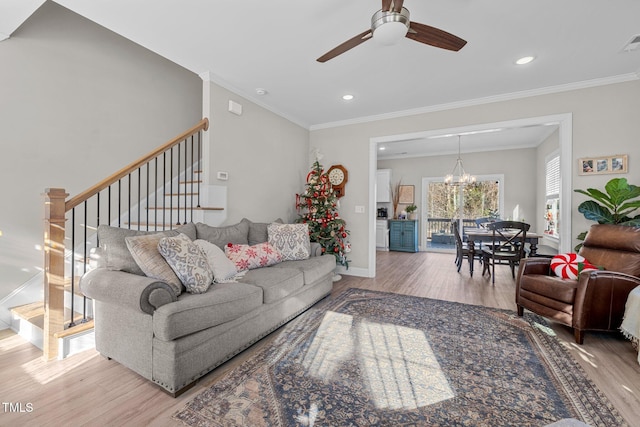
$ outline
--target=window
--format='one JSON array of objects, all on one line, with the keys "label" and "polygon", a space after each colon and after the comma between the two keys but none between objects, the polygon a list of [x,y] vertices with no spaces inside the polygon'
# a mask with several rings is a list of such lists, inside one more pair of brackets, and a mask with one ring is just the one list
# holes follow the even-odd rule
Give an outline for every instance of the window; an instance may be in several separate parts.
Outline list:
[{"label": "window", "polygon": [[550,237],[559,238],[560,199],[560,159],[559,152],[556,151],[546,158],[546,168],[545,175],[546,179],[545,210],[545,227],[544,234]]}]

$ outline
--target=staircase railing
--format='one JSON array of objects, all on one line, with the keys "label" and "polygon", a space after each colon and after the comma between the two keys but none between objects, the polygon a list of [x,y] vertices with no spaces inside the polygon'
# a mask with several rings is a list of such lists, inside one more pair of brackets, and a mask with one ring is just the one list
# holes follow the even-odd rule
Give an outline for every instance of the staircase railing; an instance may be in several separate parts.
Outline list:
[{"label": "staircase railing", "polygon": [[[91,249],[99,245],[96,230],[99,225],[104,224],[141,230],[165,230],[192,220],[194,210],[200,208],[200,181],[199,176],[202,159],[202,133],[208,129],[209,121],[206,117],[194,126],[163,145],[79,194],[70,198],[64,189],[50,188],[45,190],[44,249],[44,302],[45,306],[43,351],[45,360],[54,359],[58,354],[58,342],[56,335],[89,321],[86,296],[76,296],[76,288],[80,277],[87,271]],[[82,306],[82,315],[76,314],[76,298]],[[65,315],[65,306],[69,306],[69,313]],[[70,297],[65,305],[65,294]]]}]

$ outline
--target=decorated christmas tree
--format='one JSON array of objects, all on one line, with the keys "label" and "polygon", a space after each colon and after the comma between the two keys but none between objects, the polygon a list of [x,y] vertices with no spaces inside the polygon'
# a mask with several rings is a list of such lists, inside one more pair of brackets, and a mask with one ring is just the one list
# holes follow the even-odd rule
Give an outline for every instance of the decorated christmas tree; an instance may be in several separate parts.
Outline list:
[{"label": "decorated christmas tree", "polygon": [[346,240],[349,232],[345,227],[345,221],[339,217],[338,209],[339,201],[333,190],[327,174],[323,169],[317,158],[307,176],[306,190],[304,194],[297,195],[296,205],[299,215],[297,222],[308,224],[311,242],[318,242],[321,246],[324,253],[334,255],[338,263],[348,268],[348,260],[345,254],[351,250]]}]

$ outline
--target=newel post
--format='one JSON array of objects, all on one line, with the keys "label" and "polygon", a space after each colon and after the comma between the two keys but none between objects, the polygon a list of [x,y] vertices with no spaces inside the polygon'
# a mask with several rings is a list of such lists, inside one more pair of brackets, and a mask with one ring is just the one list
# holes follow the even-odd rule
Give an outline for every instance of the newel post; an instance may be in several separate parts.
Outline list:
[{"label": "newel post", "polygon": [[64,290],[65,264],[64,260],[65,254],[65,201],[68,195],[64,189],[54,188],[45,189],[44,198],[45,217],[44,222],[44,302],[45,306],[44,329],[43,356],[46,361],[56,358],[58,354],[58,343],[54,334],[64,330]]}]

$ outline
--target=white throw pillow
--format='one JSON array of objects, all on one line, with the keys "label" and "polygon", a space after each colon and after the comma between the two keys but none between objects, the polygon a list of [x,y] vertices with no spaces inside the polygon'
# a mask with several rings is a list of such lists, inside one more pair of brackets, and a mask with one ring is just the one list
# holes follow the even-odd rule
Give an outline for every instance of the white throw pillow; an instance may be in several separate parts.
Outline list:
[{"label": "white throw pillow", "polygon": [[310,247],[309,230],[307,224],[284,224],[272,223],[267,227],[268,235],[268,241],[282,256],[282,260],[301,260],[309,258],[310,254]]},{"label": "white throw pillow", "polygon": [[187,236],[182,233],[175,237],[165,237],[160,240],[158,244],[158,249],[160,253],[171,267],[187,290],[187,292],[197,294],[206,292],[213,281],[213,273],[210,268],[206,257],[195,243]]},{"label": "white throw pillow", "polygon": [[235,265],[218,246],[208,241],[201,239],[200,239],[193,241],[201,250],[205,255],[214,277],[213,281],[216,283],[229,283],[237,281],[238,273]]}]

